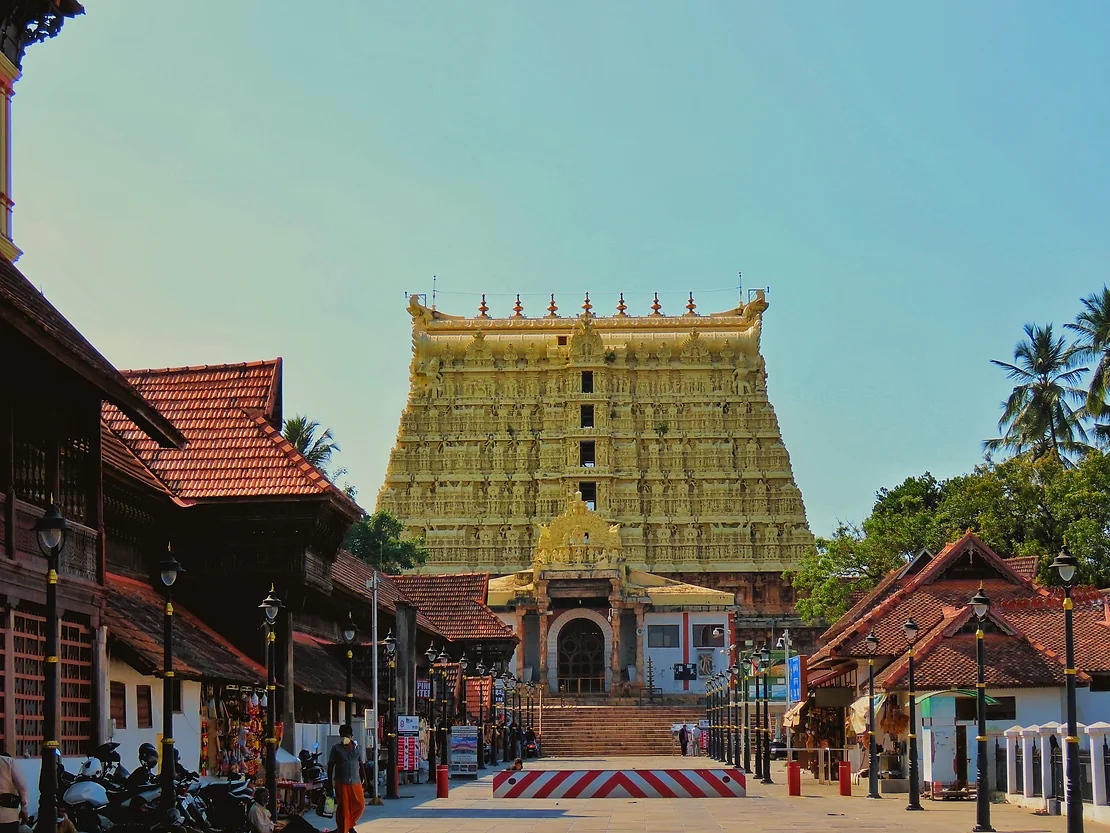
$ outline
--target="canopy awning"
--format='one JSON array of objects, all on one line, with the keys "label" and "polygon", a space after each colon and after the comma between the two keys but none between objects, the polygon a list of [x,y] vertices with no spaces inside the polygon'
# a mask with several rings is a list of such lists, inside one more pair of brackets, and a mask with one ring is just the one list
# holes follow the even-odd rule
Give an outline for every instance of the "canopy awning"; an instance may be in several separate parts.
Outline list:
[{"label": "canopy awning", "polygon": [[[848,722],[853,732],[857,735],[862,735],[867,731],[869,720],[869,695],[860,696],[849,708]],[[886,697],[886,693],[877,693],[874,697],[874,709],[877,716]]]},{"label": "canopy awning", "polygon": [[[919,703],[930,698],[940,696],[976,698],[976,691],[969,689],[948,689],[950,690],[934,691],[915,695],[916,702]],[[985,695],[985,700],[988,705],[997,705],[998,701],[988,695]]]},{"label": "canopy awning", "polygon": [[802,714],[809,702],[808,697],[796,703],[784,714],[783,721],[783,725],[788,728],[795,728],[800,724]]}]

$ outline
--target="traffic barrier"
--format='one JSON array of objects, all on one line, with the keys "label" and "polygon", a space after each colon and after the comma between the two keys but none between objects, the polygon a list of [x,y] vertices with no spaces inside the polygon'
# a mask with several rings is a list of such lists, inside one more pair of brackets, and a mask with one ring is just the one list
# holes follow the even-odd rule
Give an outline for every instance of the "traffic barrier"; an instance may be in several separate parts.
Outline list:
[{"label": "traffic barrier", "polygon": [[839,764],[839,792],[841,796],[851,796],[852,792],[851,773],[851,766],[849,762],[842,760]]},{"label": "traffic barrier", "polygon": [[436,798],[447,798],[449,795],[449,773],[448,766],[444,765],[438,765],[436,769]]},{"label": "traffic barrier", "polygon": [[643,770],[535,770],[523,772],[501,772],[494,775],[493,798],[688,798],[745,797],[746,781],[742,772],[736,768],[720,769]]},{"label": "traffic barrier", "polygon": [[791,761],[787,763],[787,772],[788,796],[801,796],[801,788],[800,763],[795,761]]}]

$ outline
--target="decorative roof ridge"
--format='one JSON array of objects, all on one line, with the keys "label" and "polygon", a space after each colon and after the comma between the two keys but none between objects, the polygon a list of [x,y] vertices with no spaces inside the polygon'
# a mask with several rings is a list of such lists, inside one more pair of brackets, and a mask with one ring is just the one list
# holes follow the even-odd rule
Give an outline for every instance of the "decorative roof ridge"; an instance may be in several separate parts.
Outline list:
[{"label": "decorative roof ridge", "polygon": [[[1042,588],[1043,593],[1035,597],[1017,598],[1001,600],[997,603],[1001,608],[1018,610],[1023,609],[1031,610],[1054,609],[1062,605],[1064,595],[1061,588]],[[1074,605],[1088,605],[1094,607],[1104,606],[1107,602],[1107,597],[1104,592],[1093,586],[1080,586],[1072,589],[1071,597]]]},{"label": "decorative roof ridge", "polygon": [[[216,642],[233,654],[238,661],[244,664],[253,671],[265,678],[266,670],[264,666],[247,655],[221,634],[188,608],[176,603],[175,610],[190,617],[200,627]],[[116,582],[133,586],[137,588],[150,590],[154,594],[161,596],[152,585],[142,581],[107,571],[106,576],[107,582]]]},{"label": "decorative roof ridge", "polygon": [[[972,610],[968,607],[962,610],[956,609],[949,610],[940,621],[912,646],[916,657],[924,656],[943,640],[948,629],[956,620],[960,620],[957,626],[962,626],[967,617],[961,614],[969,614]],[[888,688],[895,684],[908,670],[909,646],[903,653],[878,675],[876,681]]]},{"label": "decorative roof ridge", "polygon": [[254,422],[263,434],[274,442],[278,449],[297,466],[307,479],[314,485],[320,485],[324,491],[344,504],[355,513],[353,520],[365,514],[363,509],[353,500],[329,480],[318,468],[313,465],[259,412],[241,408],[241,412]]},{"label": "decorative roof ridge", "polygon": [[174,373],[229,370],[273,366],[279,368],[282,364],[282,357],[271,359],[239,362],[156,368],[136,368],[119,370],[122,375],[158,374],[162,375]]},{"label": "decorative roof ridge", "polygon": [[820,639],[829,642],[841,634],[855,619],[859,614],[864,612],[868,605],[873,604],[873,599],[899,579],[905,568],[904,565],[893,568],[882,578],[878,584],[869,591],[821,634]]}]

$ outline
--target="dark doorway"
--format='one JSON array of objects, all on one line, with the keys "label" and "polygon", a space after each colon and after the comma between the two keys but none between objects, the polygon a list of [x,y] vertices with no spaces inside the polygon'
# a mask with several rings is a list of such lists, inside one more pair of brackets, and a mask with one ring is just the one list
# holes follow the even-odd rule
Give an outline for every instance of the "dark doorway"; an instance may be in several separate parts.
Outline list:
[{"label": "dark doorway", "polygon": [[605,687],[604,669],[605,665],[604,648],[605,642],[600,626],[589,619],[580,617],[568,622],[558,634],[558,685],[561,692],[572,694],[603,692]]},{"label": "dark doorway", "polygon": [[955,748],[955,756],[954,767],[957,781],[962,785],[966,786],[968,783],[968,766],[967,729],[965,725],[956,725]]}]

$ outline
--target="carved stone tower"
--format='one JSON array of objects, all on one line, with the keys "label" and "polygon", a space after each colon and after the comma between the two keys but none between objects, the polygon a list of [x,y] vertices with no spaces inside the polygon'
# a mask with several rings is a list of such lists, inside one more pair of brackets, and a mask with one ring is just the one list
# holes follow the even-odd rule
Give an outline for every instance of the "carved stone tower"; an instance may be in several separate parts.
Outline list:
[{"label": "carved stone tower", "polygon": [[414,331],[410,394],[378,504],[401,518],[412,533],[424,535],[431,553],[427,572],[482,571],[504,575],[530,566],[542,528],[564,509],[569,495],[580,492],[587,505],[618,525],[623,555],[629,567],[740,592],[742,602],[764,602],[788,612],[794,599],[778,580],[813,540],[767,389],[765,364],[759,350],[762,315],[768,305],[760,291],[750,302],[723,313],[698,315],[692,296],[683,316],[663,315],[657,298],[647,316],[628,315],[623,297],[614,316],[597,317],[587,296],[581,315],[561,317],[553,299],[545,316],[526,318],[518,300],[510,317],[492,318],[484,299],[475,318],[446,315],[409,298]]}]

